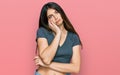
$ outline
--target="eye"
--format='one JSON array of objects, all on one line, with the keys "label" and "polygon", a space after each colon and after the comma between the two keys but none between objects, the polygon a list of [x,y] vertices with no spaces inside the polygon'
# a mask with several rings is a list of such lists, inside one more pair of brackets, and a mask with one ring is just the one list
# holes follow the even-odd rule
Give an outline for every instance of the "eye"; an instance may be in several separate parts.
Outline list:
[{"label": "eye", "polygon": [[55,11],[56,15],[58,12],[59,11]]},{"label": "eye", "polygon": [[49,19],[52,18],[52,15],[49,15],[48,17]]}]

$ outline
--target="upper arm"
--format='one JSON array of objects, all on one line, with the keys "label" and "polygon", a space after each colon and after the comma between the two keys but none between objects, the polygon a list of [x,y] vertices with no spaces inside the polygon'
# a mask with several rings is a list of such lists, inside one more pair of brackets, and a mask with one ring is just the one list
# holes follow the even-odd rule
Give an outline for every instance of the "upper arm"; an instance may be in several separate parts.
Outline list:
[{"label": "upper arm", "polygon": [[73,47],[73,53],[71,61],[72,64],[74,65],[76,73],[79,73],[80,69],[80,61],[81,57],[80,59],[80,53],[81,45],[77,45]]},{"label": "upper arm", "polygon": [[71,59],[71,63],[75,64],[76,66],[80,66],[80,53],[81,45],[75,45],[77,46],[73,46],[73,54]]},{"label": "upper arm", "polygon": [[73,53],[71,61],[72,63],[79,67],[80,65],[80,56],[81,46],[81,42],[79,36],[75,34],[73,34],[73,41],[72,39],[73,43],[72,47]]},{"label": "upper arm", "polygon": [[47,35],[47,30],[46,32],[45,28],[42,27],[38,29],[37,32],[36,38],[37,40],[38,50],[38,54],[41,55],[41,54],[44,50],[44,49],[48,47],[48,43],[46,33]]},{"label": "upper arm", "polygon": [[48,47],[48,43],[46,38],[39,38],[37,39],[38,51],[40,53],[38,53],[41,57],[41,55],[44,50],[44,49]]}]

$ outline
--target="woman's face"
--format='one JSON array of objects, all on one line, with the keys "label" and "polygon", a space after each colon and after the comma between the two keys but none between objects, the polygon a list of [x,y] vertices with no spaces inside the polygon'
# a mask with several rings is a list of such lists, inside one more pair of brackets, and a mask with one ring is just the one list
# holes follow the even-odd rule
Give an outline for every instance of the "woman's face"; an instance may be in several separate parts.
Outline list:
[{"label": "woman's face", "polygon": [[54,22],[56,25],[60,25],[63,24],[63,20],[60,13],[54,9],[51,9],[51,8],[47,10],[47,14],[48,22],[50,20]]}]

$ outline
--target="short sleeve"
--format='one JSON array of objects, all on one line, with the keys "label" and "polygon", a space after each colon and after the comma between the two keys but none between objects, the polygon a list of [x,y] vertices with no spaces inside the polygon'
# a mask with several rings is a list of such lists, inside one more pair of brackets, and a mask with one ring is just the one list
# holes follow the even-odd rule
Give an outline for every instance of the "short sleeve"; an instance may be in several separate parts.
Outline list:
[{"label": "short sleeve", "polygon": [[42,38],[48,38],[46,36],[46,32],[48,31],[44,30],[46,29],[42,27],[38,29],[37,32],[36,36],[36,40],[41,37]]},{"label": "short sleeve", "polygon": [[73,34],[73,46],[78,45],[82,44],[81,43],[79,36],[77,34]]}]

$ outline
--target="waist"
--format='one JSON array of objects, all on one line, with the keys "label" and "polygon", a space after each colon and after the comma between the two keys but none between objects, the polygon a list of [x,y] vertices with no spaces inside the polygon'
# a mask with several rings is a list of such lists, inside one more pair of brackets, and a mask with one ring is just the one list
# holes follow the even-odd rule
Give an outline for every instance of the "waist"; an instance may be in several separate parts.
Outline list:
[{"label": "waist", "polygon": [[49,68],[43,67],[39,67],[37,70],[38,73],[40,73],[40,75],[67,75],[64,73],[53,70]]}]

